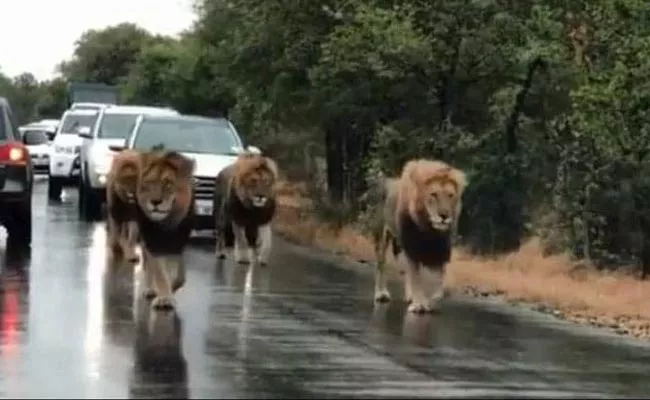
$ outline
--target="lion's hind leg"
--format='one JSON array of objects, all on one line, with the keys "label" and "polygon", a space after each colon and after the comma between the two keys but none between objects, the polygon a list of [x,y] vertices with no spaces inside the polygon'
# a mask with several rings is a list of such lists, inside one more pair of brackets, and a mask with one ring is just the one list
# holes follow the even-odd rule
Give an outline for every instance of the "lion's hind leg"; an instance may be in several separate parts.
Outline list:
[{"label": "lion's hind leg", "polygon": [[386,253],[392,236],[389,230],[385,226],[377,239],[376,237],[375,249],[377,264],[375,274],[375,291],[374,298],[376,302],[383,303],[390,301],[390,293],[387,287],[386,270]]},{"label": "lion's hind leg", "polygon": [[184,260],[182,255],[177,256],[169,256],[167,267],[168,267],[168,275],[173,276],[172,283],[172,292],[174,293],[184,286],[186,280],[185,265]]}]

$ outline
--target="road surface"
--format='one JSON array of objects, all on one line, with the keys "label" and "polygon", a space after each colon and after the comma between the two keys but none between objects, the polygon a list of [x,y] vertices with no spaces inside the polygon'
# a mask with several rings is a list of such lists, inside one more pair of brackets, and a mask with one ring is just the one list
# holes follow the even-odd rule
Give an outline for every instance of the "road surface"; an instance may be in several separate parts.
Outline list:
[{"label": "road surface", "polygon": [[456,296],[446,303],[441,314],[433,316],[404,315],[404,305],[397,301],[382,307],[372,305],[372,269],[342,264],[332,257],[276,239],[272,265],[264,270],[230,264],[217,265],[211,245],[199,242],[187,251],[188,274],[186,286],[177,295],[178,313],[150,313],[145,302],[132,294],[138,291],[139,268],[106,272],[103,223],[82,223],[77,218],[75,190],[68,190],[62,203],[47,202],[45,181],[36,185],[34,203],[34,240],[30,256],[4,252],[0,284],[0,397],[5,398],[182,398],[429,397],[568,397],[647,397],[650,393],[648,374],[650,347],[628,339],[616,339],[589,328],[577,328],[534,313]]}]

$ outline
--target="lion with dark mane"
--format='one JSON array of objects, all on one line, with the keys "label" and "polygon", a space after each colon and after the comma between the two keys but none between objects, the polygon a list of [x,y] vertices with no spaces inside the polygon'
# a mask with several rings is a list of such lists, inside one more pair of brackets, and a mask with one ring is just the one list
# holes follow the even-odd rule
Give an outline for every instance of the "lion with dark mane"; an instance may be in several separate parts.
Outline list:
[{"label": "lion with dark mane", "polygon": [[138,207],[137,218],[138,228],[142,244],[143,266],[145,273],[145,296],[152,300],[152,307],[159,309],[174,309],[173,294],[185,284],[185,266],[183,260],[183,252],[189,241],[194,221],[195,212],[194,205],[193,174],[195,167],[195,161],[176,152],[157,149],[140,154],[141,166],[136,193]]},{"label": "lion with dark mane", "polygon": [[225,248],[234,246],[234,258],[237,263],[257,262],[261,265],[267,265],[271,249],[272,239],[271,222],[274,216],[276,208],[276,185],[278,178],[278,171],[276,163],[271,159],[258,154],[247,152],[240,155],[235,162],[222,170],[216,178],[214,201],[217,237],[216,244],[217,257],[221,259],[225,258]]},{"label": "lion with dark mane", "polygon": [[[385,276],[386,252],[390,244],[395,259],[403,252],[407,262],[404,280],[404,293],[409,312],[418,313],[430,312],[436,310],[440,302],[447,294],[444,284],[445,268],[451,257],[452,239],[456,232],[458,220],[462,209],[462,196],[467,184],[465,173],[443,162],[417,158],[406,163],[399,178],[391,178],[384,180],[381,190],[381,203],[377,216],[383,222],[375,228],[374,237],[377,262],[375,281],[375,301],[380,302],[388,302],[390,297]],[[428,299],[425,293],[420,275],[420,267],[425,267],[431,271],[438,274],[440,285]]]},{"label": "lion with dark mane", "polygon": [[107,210],[107,244],[114,260],[118,260],[123,257],[129,262],[136,263],[138,259],[135,249],[137,244],[137,230],[136,215],[137,209],[135,195],[140,166],[140,159],[139,152],[132,150],[124,150],[115,155],[112,162],[111,168],[107,176],[106,190]]}]

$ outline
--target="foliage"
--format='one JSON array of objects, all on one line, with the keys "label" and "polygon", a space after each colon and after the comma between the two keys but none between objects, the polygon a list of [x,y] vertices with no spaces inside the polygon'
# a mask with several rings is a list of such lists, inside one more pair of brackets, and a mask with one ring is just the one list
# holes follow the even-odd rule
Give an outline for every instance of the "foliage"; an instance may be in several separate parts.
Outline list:
[{"label": "foliage", "polygon": [[[122,85],[126,102],[173,106],[185,113],[229,116],[248,142],[253,142],[278,160],[290,177],[311,181],[319,211],[342,224],[351,218],[372,224],[373,193],[383,176],[397,176],[405,161],[414,157],[437,157],[466,170],[470,180],[460,225],[460,240],[478,253],[492,254],[516,249],[526,236],[541,235],[550,251],[566,250],[600,264],[639,262],[650,269],[650,173],[649,85],[644,78],[650,73],[650,32],[646,24],[650,4],[641,0],[563,2],[559,1],[453,0],[442,2],[415,0],[292,0],[196,0],[197,24],[178,38],[156,37],[129,23],[97,31],[88,31],[79,40],[72,60],[62,62],[63,78]],[[26,75],[14,80],[0,78],[0,90],[12,93],[23,119],[60,111],[61,80],[38,84]],[[326,160],[326,176],[319,176],[315,160]]]}]

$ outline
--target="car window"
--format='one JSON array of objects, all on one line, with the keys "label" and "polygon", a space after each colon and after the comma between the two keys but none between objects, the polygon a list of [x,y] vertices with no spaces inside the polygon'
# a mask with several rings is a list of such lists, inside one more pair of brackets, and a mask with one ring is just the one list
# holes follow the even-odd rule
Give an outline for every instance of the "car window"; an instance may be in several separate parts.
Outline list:
[{"label": "car window", "polygon": [[43,144],[48,142],[49,138],[47,132],[43,130],[27,130],[23,135],[23,141],[25,145],[38,145]]},{"label": "car window", "polygon": [[161,146],[166,149],[184,152],[215,154],[235,154],[232,148],[241,146],[234,132],[226,122],[217,121],[171,120],[148,120],[144,119],[141,124],[133,142],[133,148],[147,150]]},{"label": "car window", "polygon": [[97,113],[92,114],[67,114],[63,119],[61,123],[61,133],[76,133],[79,127],[86,126],[92,129],[98,117]]},{"label": "car window", "polygon": [[18,126],[13,115],[10,107],[9,107],[5,109],[8,118],[7,129],[5,136],[7,138],[18,139],[19,141],[20,137],[18,127]]},{"label": "car window", "polygon": [[137,114],[105,114],[103,117],[99,127],[97,137],[104,138],[126,139],[131,132],[137,120],[138,116]]}]

